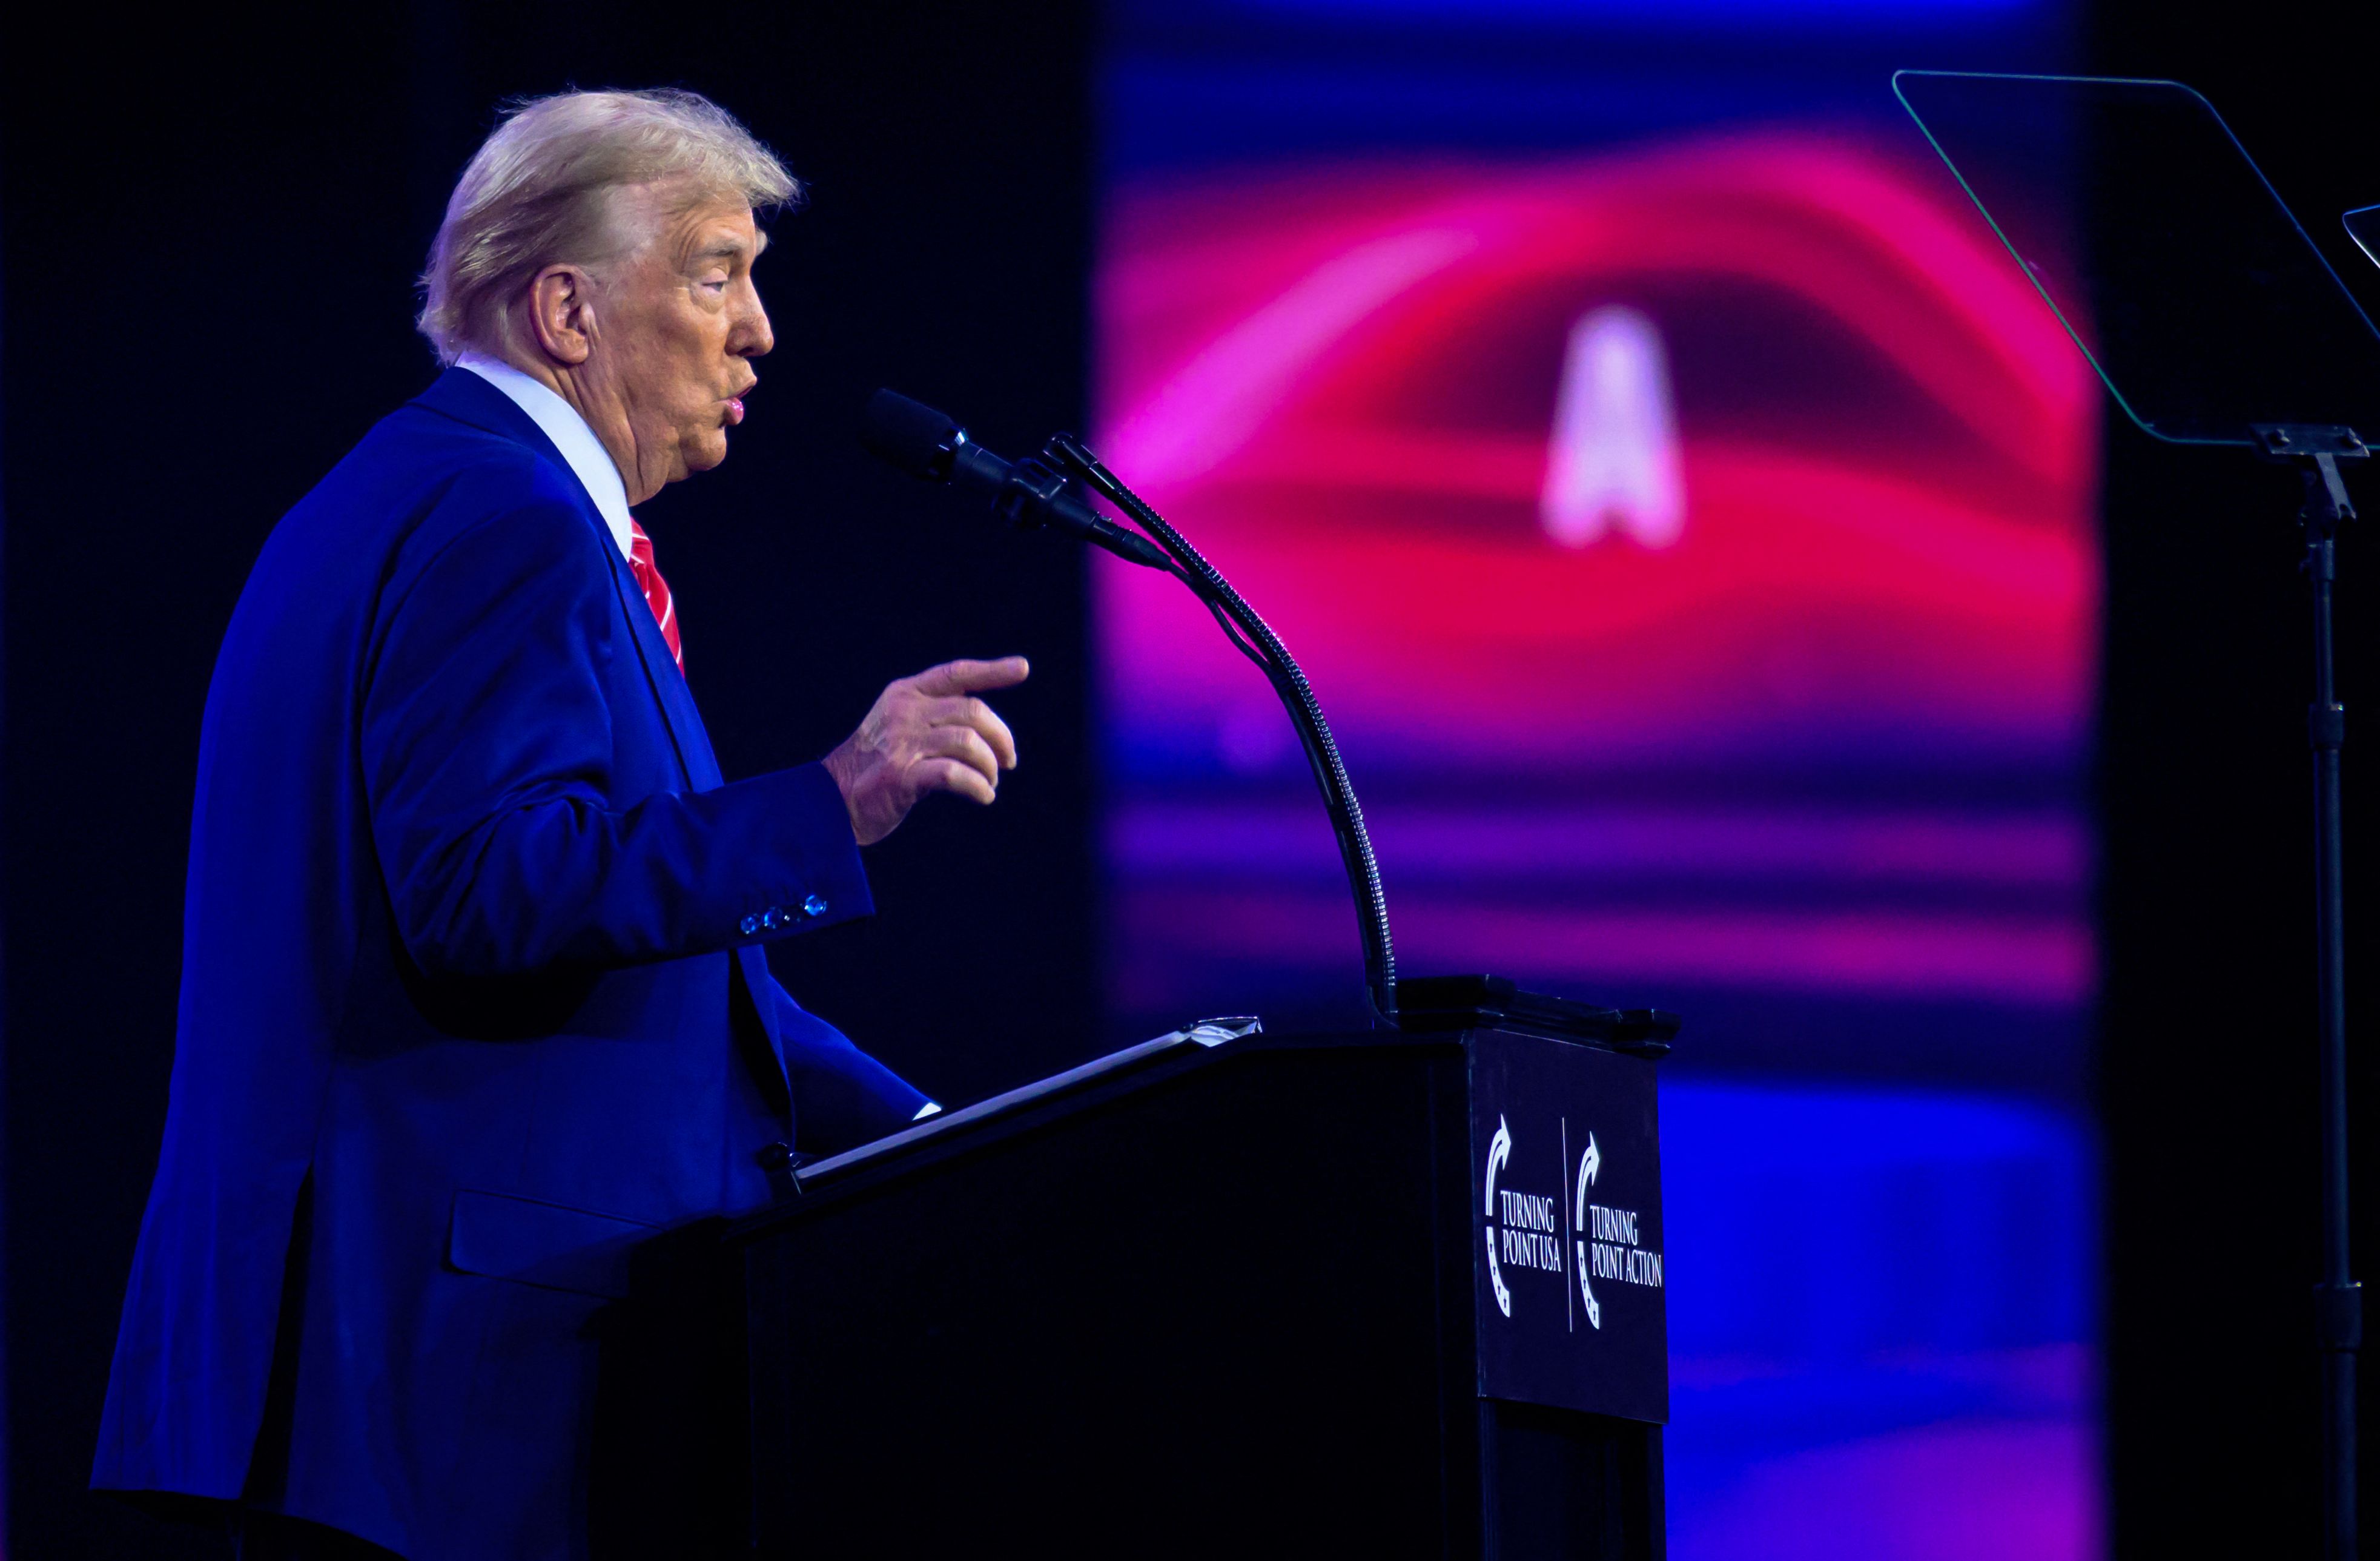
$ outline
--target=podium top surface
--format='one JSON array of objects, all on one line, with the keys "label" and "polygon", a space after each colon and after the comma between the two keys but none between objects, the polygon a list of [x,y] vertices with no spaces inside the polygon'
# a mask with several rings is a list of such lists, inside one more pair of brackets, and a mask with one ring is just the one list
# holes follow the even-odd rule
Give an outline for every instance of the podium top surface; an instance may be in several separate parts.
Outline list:
[{"label": "podium top surface", "polygon": [[[1271,1058],[1333,1053],[1375,1058],[1463,1052],[1471,1035],[1488,1032],[1532,1036],[1633,1059],[1645,1067],[1669,1047],[1659,1036],[1676,1032],[1676,1017],[1655,1010],[1626,1012],[1572,1004],[1588,1016],[1589,1033],[1568,1033],[1536,1022],[1531,1010],[1510,1018],[1488,1007],[1449,1000],[1395,1030],[1286,1035],[1266,1034],[1252,1017],[1204,1021],[945,1114],[843,1153],[796,1167],[781,1202],[732,1221],[722,1235],[732,1243],[753,1240],[868,1188],[991,1146],[1123,1097],[1139,1095],[1186,1074]],[[1459,996],[1472,978],[1455,978],[1441,995]]]},{"label": "podium top surface", "polygon": [[1395,1049],[1459,1046],[1458,1033],[1415,1035],[1394,1031],[1291,1035],[1266,1035],[1256,1019],[1245,1017],[1200,1022],[950,1112],[837,1155],[799,1166],[793,1174],[797,1196],[735,1222],[731,1237],[754,1232],[798,1214],[820,1197],[877,1180],[873,1172],[895,1173],[931,1163],[1116,1096],[1135,1094],[1187,1071],[1259,1053],[1327,1049]]},{"label": "podium top surface", "polygon": [[1492,1029],[1579,1042],[1649,1057],[1665,1056],[1682,1023],[1678,1015],[1654,1009],[1619,1010],[1557,996],[1523,990],[1512,980],[1487,974],[1403,978],[1397,985],[1399,1027],[1408,1033],[1428,1034],[1475,1029]]}]

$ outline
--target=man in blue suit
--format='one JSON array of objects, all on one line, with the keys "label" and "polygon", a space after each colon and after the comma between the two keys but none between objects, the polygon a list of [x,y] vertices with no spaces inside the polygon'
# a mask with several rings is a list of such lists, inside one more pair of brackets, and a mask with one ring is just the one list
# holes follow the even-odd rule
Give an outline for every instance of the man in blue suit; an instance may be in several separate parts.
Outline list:
[{"label": "man in blue suit", "polygon": [[766,1203],[771,1157],[839,1149],[905,1125],[931,1104],[794,1001],[769,974],[763,945],[872,910],[857,848],[888,833],[929,790],[990,802],[1015,747],[978,693],[1022,680],[1023,661],[956,662],[890,685],[855,734],[819,765],[724,783],[683,677],[675,609],[629,505],[721,459],[771,336],[750,272],[764,241],[753,216],[798,194],[781,164],[723,113],[691,93],[566,93],[516,111],[465,171],[431,259],[421,324],[449,368],[427,392],[382,421],[273,532],[227,630],[207,703],[190,854],[177,1047],[164,1144],[127,1298],[93,1482],[231,1504],[248,1558],[395,1555],[428,1561],[583,1556],[593,1313],[624,1289],[625,1250],[665,1226]]}]

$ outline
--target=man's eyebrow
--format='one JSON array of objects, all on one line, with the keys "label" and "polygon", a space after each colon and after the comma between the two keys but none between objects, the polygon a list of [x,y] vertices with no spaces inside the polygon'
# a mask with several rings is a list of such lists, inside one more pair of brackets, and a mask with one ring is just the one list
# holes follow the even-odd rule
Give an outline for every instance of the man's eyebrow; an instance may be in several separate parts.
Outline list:
[{"label": "man's eyebrow", "polygon": [[757,243],[748,244],[741,236],[729,236],[715,239],[700,247],[693,257],[698,260],[724,259],[734,260],[749,253],[756,259],[760,251],[765,249],[768,240],[764,232],[757,236]]}]

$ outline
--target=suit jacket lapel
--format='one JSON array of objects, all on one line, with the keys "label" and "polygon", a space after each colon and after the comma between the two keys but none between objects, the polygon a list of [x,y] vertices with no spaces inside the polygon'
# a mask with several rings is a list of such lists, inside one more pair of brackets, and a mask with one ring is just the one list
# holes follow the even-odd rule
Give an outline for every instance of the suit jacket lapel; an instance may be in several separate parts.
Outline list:
[{"label": "suit jacket lapel", "polygon": [[537,452],[565,476],[607,559],[620,605],[655,697],[662,709],[690,790],[701,792],[718,788],[723,780],[689,691],[611,531],[567,462],[542,430],[504,393],[469,369],[450,368],[413,403],[521,443]]},{"label": "suit jacket lapel", "polygon": [[652,690],[661,705],[693,792],[714,790],[722,783],[722,776],[686,685],[650,607],[626,563],[610,543],[608,529],[605,535],[615,587]]}]

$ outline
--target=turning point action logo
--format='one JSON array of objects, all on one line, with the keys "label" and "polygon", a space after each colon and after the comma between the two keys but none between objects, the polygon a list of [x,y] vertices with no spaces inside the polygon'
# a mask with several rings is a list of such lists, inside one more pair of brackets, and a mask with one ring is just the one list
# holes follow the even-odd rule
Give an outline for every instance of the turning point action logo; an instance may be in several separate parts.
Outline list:
[{"label": "turning point action logo", "polygon": [[[1505,1277],[1506,1266],[1560,1274],[1573,1264],[1586,1321],[1599,1330],[1602,1309],[1592,1287],[1595,1279],[1659,1289],[1663,1283],[1663,1254],[1641,1248],[1638,1212],[1588,1202],[1604,1160],[1592,1131],[1577,1164],[1574,1200],[1497,1187],[1498,1175],[1510,1162],[1514,1140],[1507,1119],[1500,1115],[1498,1129],[1490,1144],[1485,1166],[1485,1238],[1489,1278],[1500,1312],[1511,1317],[1513,1299]],[[1561,1126],[1566,1145],[1567,1119]]]}]

